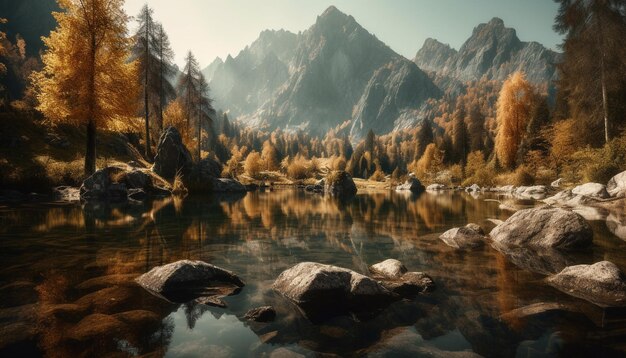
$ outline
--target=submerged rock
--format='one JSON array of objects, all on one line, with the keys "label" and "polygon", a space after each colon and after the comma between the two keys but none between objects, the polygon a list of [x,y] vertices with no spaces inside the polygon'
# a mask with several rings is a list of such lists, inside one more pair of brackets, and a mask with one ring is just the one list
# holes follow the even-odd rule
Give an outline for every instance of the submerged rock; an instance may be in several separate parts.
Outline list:
[{"label": "submerged rock", "polygon": [[605,199],[609,197],[609,194],[606,189],[605,185],[597,183],[585,183],[587,184],[579,185],[572,189],[572,193],[575,195],[580,195],[593,198],[601,199]]},{"label": "submerged rock", "polygon": [[414,296],[420,293],[432,290],[435,286],[434,282],[430,276],[422,272],[408,272],[407,268],[398,260],[394,259],[388,259],[384,261],[373,265],[369,269],[372,273],[374,278],[380,280],[382,285],[390,291],[402,296]]},{"label": "submerged rock", "polygon": [[322,310],[327,311],[362,311],[374,307],[385,305],[396,299],[395,295],[376,281],[351,270],[335,266],[312,262],[302,262],[282,272],[272,285],[273,289],[297,304],[306,311]]},{"label": "submerged rock", "polygon": [[587,247],[591,245],[593,237],[593,232],[590,226],[582,216],[573,212],[557,208],[542,207],[522,210],[515,213],[508,219],[494,228],[490,233],[491,238],[496,242],[506,245],[544,247],[571,249]]},{"label": "submerged rock", "polygon": [[484,245],[485,235],[481,227],[476,224],[471,223],[463,227],[450,229],[438,237],[447,245],[459,249],[474,248],[479,247]]},{"label": "submerged rock", "polygon": [[244,287],[243,281],[236,275],[230,271],[221,268],[202,261],[181,260],[173,263],[162,266],[158,266],[137,278],[136,282],[144,288],[161,295],[169,300],[184,302],[196,297],[225,296],[238,292],[238,288]]},{"label": "submerged rock", "polygon": [[581,298],[601,306],[626,306],[626,277],[622,271],[614,264],[608,261],[602,261],[591,265],[577,265],[564,268],[561,272],[546,279],[547,283],[563,292],[576,297]]},{"label": "submerged rock", "polygon": [[416,178],[412,176],[410,176],[405,182],[404,184],[399,185],[396,187],[396,191],[410,191],[413,193],[418,194],[425,191],[425,189],[422,183]]},{"label": "submerged rock", "polygon": [[162,177],[168,180],[172,180],[179,173],[185,176],[192,170],[192,158],[190,153],[183,143],[179,131],[172,126],[165,128],[159,140],[152,170]]},{"label": "submerged rock", "polygon": [[244,316],[245,319],[257,322],[269,322],[274,320],[276,316],[276,310],[271,306],[263,306],[261,307],[255,308],[248,311]]},{"label": "submerged rock", "polygon": [[503,244],[494,241],[491,245],[493,248],[501,253],[512,263],[518,267],[527,271],[545,275],[550,275],[559,272],[564,268],[576,262],[566,251],[551,248],[519,247],[521,246]]},{"label": "submerged rock", "polygon": [[331,195],[347,197],[355,195],[357,193],[357,189],[355,184],[351,176],[347,172],[343,171],[332,171],[325,179],[324,184],[324,189],[326,193],[330,193]]},{"label": "submerged rock", "polygon": [[626,197],[626,171],[624,171],[612,177],[607,184],[606,189],[610,196],[615,197]]}]

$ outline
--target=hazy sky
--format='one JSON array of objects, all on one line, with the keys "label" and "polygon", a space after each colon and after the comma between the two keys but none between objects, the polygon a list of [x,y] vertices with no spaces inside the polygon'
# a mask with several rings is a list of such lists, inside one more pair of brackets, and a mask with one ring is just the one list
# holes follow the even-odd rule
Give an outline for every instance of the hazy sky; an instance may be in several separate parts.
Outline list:
[{"label": "hazy sky", "polygon": [[181,64],[187,50],[192,50],[203,68],[217,56],[224,58],[229,54],[234,56],[242,49],[254,41],[263,29],[285,29],[296,33],[307,29],[328,6],[334,5],[343,12],[355,17],[356,21],[400,54],[412,59],[427,37],[432,37],[457,49],[471,34],[472,30],[477,24],[485,22],[496,16],[503,19],[506,26],[515,28],[522,41],[537,41],[555,50],[562,38],[551,29],[558,6],[552,0],[336,0],[332,1],[322,0],[126,0],[125,8],[129,15],[136,15],[143,4],[148,3],[154,10],[156,19],[162,22],[170,37],[176,56],[176,63]]}]

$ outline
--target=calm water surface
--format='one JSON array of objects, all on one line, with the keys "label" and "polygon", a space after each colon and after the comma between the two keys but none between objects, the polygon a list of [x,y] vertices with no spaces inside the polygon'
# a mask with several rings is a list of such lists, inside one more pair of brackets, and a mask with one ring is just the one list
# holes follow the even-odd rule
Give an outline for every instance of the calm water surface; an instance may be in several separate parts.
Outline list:
[{"label": "calm water surface", "polygon": [[[138,356],[199,357],[282,356],[297,354],[304,356],[472,356],[472,352],[484,356],[620,356],[626,347],[626,314],[618,310],[604,309],[556,291],[541,282],[545,275],[569,264],[609,260],[626,270],[626,242],[611,233],[604,221],[594,221],[594,248],[573,255],[554,252],[499,252],[490,247],[464,252],[449,248],[437,238],[439,232],[474,221],[488,230],[495,226],[488,219],[505,219],[513,213],[505,208],[533,206],[533,202],[493,196],[472,197],[464,193],[424,194],[418,197],[392,193],[364,193],[347,202],[294,190],[249,193],[245,196],[211,197],[190,200],[170,199],[145,204],[118,206],[86,206],[63,204],[28,204],[0,207],[0,356]],[[400,259],[411,271],[427,271],[438,285],[435,292],[395,303],[371,318],[344,316],[312,324],[294,306],[270,290],[273,280],[284,270],[301,261],[313,261],[342,266],[367,274],[367,266],[388,258]],[[247,284],[239,294],[225,298],[227,310],[193,303],[174,305],[153,296],[132,282],[135,277],[155,266],[181,259],[200,259],[236,272]],[[276,321],[268,324],[249,323],[241,318],[249,308],[271,304],[279,311]],[[560,302],[561,309],[542,312],[538,306]]]}]

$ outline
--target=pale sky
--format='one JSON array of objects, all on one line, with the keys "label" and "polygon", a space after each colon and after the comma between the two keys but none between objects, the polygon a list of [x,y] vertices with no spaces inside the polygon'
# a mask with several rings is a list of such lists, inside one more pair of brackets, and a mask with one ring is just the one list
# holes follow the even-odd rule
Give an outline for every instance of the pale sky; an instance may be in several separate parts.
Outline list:
[{"label": "pale sky", "polygon": [[135,16],[146,2],[154,9],[156,19],[163,24],[170,37],[177,64],[182,64],[187,50],[192,50],[203,68],[219,56],[223,59],[229,54],[233,56],[256,39],[261,31],[267,29],[284,29],[296,33],[307,29],[328,6],[334,5],[341,11],[354,17],[362,26],[400,54],[412,59],[427,37],[431,37],[458,49],[469,36],[476,25],[489,21],[493,17],[502,17],[506,26],[515,28],[521,41],[537,41],[554,50],[561,41],[561,37],[552,30],[557,4],[550,0],[336,0],[332,1],[322,0],[126,0],[125,9],[129,15]]}]

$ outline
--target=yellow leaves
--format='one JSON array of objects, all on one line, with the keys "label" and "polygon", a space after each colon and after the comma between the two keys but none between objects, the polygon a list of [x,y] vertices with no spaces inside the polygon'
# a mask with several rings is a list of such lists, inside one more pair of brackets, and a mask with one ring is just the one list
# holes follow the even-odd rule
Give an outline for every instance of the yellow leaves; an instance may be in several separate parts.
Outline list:
[{"label": "yellow leaves", "polygon": [[530,84],[525,78],[524,74],[520,72],[514,72],[504,83],[499,96],[497,106],[497,112],[498,132],[496,136],[495,147],[496,154],[502,165],[507,168],[514,168],[518,149],[525,133],[527,124],[530,119],[531,111],[533,107],[535,95],[534,90]]},{"label": "yellow leaves", "polygon": [[136,62],[128,62],[131,42],[127,37],[126,25],[128,18],[123,11],[122,6],[123,2],[119,0],[82,0],[59,0],[62,11],[54,14],[59,26],[44,40],[47,50],[42,57],[43,70],[32,77],[39,104],[38,108],[49,121],[70,123],[76,125],[83,124],[92,119],[100,128],[126,128],[135,126],[132,119],[135,113],[135,100],[138,91]]}]

